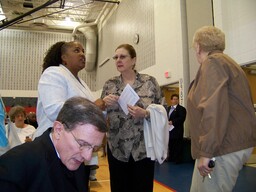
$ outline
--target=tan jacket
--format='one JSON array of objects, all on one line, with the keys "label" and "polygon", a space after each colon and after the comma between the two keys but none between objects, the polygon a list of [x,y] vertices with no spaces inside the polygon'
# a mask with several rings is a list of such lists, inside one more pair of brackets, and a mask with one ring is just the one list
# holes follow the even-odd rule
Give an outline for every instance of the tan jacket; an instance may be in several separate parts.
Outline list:
[{"label": "tan jacket", "polygon": [[212,52],[208,57],[201,65],[198,71],[194,82],[189,91],[187,104],[188,118],[188,125],[190,130],[192,145],[192,156],[195,160],[201,156],[209,158],[226,154],[248,148],[256,146],[256,119],[252,101],[251,93],[247,79],[241,67],[233,60],[228,56],[220,52]]}]

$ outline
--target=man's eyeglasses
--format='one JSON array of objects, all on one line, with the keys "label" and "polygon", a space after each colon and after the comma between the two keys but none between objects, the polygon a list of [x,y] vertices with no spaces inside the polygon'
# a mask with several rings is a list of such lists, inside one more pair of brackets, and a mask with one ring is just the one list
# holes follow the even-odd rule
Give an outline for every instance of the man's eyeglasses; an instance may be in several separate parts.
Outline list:
[{"label": "man's eyeglasses", "polygon": [[[82,149],[91,150],[91,148],[93,152],[95,152],[99,151],[99,150],[102,146],[103,145],[97,146],[93,146],[85,141],[78,139],[75,137],[72,131],[69,132],[72,134],[72,135],[74,139],[77,143],[79,146],[80,151],[84,150]],[[61,123],[64,125],[67,127],[68,127],[66,123]]]},{"label": "man's eyeglasses", "polygon": [[129,55],[118,55],[120,56],[116,55],[112,57],[114,58],[112,59],[117,60],[118,58],[122,60],[126,58],[127,57],[129,57]]}]

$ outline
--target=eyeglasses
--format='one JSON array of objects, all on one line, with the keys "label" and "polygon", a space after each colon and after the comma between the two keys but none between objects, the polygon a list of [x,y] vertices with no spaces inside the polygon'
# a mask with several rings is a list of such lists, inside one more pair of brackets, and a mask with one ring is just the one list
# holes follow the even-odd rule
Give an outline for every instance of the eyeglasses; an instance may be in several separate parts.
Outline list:
[{"label": "eyeglasses", "polygon": [[[72,135],[74,139],[77,143],[79,146],[80,151],[84,150],[83,149],[91,150],[94,152],[100,151],[99,150],[102,146],[103,145],[97,146],[93,146],[85,141],[83,141],[79,139],[77,139],[74,135],[72,131],[69,132],[72,134]],[[66,123],[61,123],[64,125],[68,128],[68,127]]]},{"label": "eyeglasses", "polygon": [[91,148],[93,152],[95,152],[99,151],[99,149],[103,146],[99,145],[101,146],[93,146],[90,144],[84,141],[82,141],[76,138],[72,132],[71,130],[70,132],[72,135],[74,139],[77,143],[79,146],[80,151],[82,151],[84,149],[91,150]]},{"label": "eyeglasses", "polygon": [[128,55],[118,55],[120,56],[116,55],[112,57],[114,58],[112,59],[117,60],[118,58],[122,60],[126,58],[127,57],[131,57]]}]

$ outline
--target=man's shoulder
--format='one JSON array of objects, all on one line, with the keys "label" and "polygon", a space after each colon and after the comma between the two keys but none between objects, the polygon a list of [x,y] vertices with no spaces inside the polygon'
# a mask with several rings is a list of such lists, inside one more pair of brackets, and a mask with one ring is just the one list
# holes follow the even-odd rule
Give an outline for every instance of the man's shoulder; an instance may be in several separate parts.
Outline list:
[{"label": "man's shoulder", "polygon": [[178,104],[176,108],[178,109],[185,110],[186,110],[186,108],[179,104]]}]

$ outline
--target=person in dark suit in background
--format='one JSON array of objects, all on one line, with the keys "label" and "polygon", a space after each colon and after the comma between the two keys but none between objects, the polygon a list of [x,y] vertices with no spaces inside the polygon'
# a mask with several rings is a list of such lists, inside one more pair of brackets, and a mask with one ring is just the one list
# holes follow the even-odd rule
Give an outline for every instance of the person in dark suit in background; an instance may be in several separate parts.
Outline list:
[{"label": "person in dark suit in background", "polygon": [[173,162],[177,164],[182,163],[183,145],[184,124],[184,122],[186,118],[186,110],[183,106],[179,105],[179,96],[178,94],[174,94],[172,95],[171,96],[171,104],[172,105],[167,108],[167,113],[170,127],[169,132],[169,155],[167,160]]},{"label": "person in dark suit in background", "polygon": [[35,127],[36,129],[38,126],[38,125],[36,117],[36,113],[34,112],[29,112],[27,115],[27,119],[25,120],[27,124],[29,124]]},{"label": "person in dark suit in background", "polygon": [[107,130],[106,122],[102,112],[94,103],[82,97],[70,97],[64,104],[53,124],[53,127],[46,130],[41,136],[37,137],[34,141],[23,144],[11,149],[0,157],[0,191],[21,192],[88,192],[89,190],[87,185],[88,181],[88,175],[86,175],[84,161],[90,161],[92,157],[92,153],[100,149],[102,142]]}]

